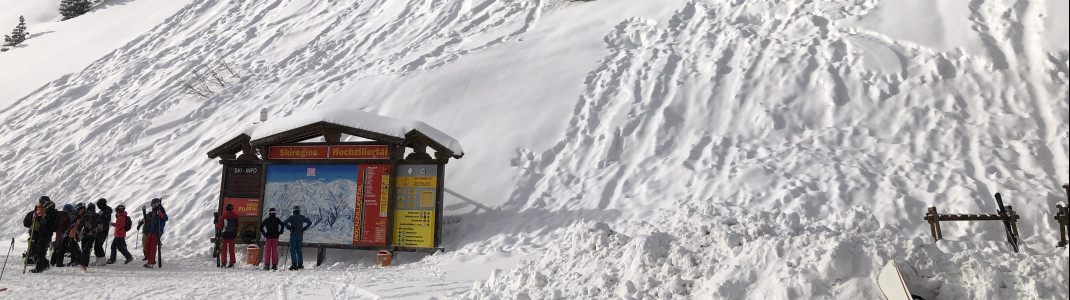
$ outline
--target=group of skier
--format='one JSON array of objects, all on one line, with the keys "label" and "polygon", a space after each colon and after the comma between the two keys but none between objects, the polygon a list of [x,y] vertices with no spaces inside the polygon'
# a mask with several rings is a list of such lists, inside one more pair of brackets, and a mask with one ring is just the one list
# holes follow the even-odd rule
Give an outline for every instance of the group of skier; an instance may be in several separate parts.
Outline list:
[{"label": "group of skier", "polygon": [[[56,209],[56,204],[47,196],[42,196],[33,210],[26,214],[23,225],[29,229],[29,245],[25,257],[27,265],[34,264],[33,273],[40,273],[51,267],[81,266],[84,270],[89,266],[102,266],[115,263],[119,252],[125,257],[124,265],[130,262],[134,259],[127,249],[126,234],[133,226],[124,205],[117,205],[113,211],[104,198],[99,199],[94,203],[65,204],[60,211]],[[147,213],[142,206],[143,217],[136,227],[143,235],[143,246],[146,263],[143,267],[150,268],[156,266],[156,249],[168,218],[159,197],[150,200],[152,211]],[[109,226],[113,229],[110,258],[105,261],[104,245],[109,237]],[[68,253],[71,259],[69,263],[63,263]],[[51,249],[53,254],[49,257],[46,252]],[[91,252],[95,259],[91,263]]]},{"label": "group of skier", "polygon": [[[269,208],[267,217],[262,221],[259,229],[265,240],[264,265],[264,270],[277,270],[278,260],[278,250],[279,237],[285,230],[290,230],[289,247],[291,258],[291,266],[287,269],[292,270],[304,269],[302,250],[303,242],[303,234],[312,224],[310,220],[302,215],[300,206],[294,206],[292,214],[284,221],[277,217],[275,208]],[[216,221],[216,227],[221,249],[217,266],[228,268],[233,268],[236,258],[234,251],[235,240],[238,236],[238,214],[234,212],[233,204],[227,204],[221,217]]]}]

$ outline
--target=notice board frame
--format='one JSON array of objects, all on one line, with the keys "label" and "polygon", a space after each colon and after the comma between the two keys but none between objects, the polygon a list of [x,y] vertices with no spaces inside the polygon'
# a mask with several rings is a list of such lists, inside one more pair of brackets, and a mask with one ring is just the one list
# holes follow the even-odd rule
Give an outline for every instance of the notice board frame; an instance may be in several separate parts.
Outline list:
[{"label": "notice board frame", "polygon": [[[335,143],[317,142],[315,143],[291,143],[272,145],[264,149],[276,146],[315,146],[386,145],[390,147],[391,158],[387,159],[222,159],[218,162],[223,166],[221,173],[222,179],[218,201],[218,211],[222,212],[227,190],[228,168],[233,166],[254,165],[260,167],[260,187],[258,192],[259,206],[259,213],[255,222],[256,244],[263,244],[259,231],[259,226],[265,216],[265,202],[268,166],[275,165],[390,165],[392,170],[390,176],[388,194],[384,199],[388,201],[386,242],[384,246],[325,243],[303,243],[305,248],[366,250],[386,250],[391,251],[432,253],[446,250],[441,247],[442,237],[442,215],[444,198],[445,168],[448,158],[415,159],[398,159],[404,148],[399,146],[375,142],[351,142]],[[414,247],[397,245],[393,243],[394,234],[397,230],[394,215],[397,208],[396,203],[398,170],[405,165],[435,165],[437,170],[435,193],[435,200],[434,239],[432,247]],[[251,222],[253,217],[240,217],[239,221],[241,228]],[[288,246],[288,242],[279,242],[280,246]],[[245,244],[239,237],[237,242]],[[260,152],[266,154],[267,150]]]}]

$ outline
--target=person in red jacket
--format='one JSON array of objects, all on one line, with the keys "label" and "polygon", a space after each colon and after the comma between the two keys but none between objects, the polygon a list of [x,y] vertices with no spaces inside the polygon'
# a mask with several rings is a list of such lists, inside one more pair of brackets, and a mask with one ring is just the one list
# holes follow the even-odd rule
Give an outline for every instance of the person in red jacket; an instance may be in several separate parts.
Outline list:
[{"label": "person in red jacket", "polygon": [[124,205],[118,205],[115,209],[115,222],[110,225],[114,227],[114,238],[110,247],[111,249],[111,254],[106,263],[109,264],[114,264],[117,257],[117,251],[122,253],[125,259],[124,264],[130,263],[133,259],[132,255],[128,252],[125,240],[127,231],[130,230],[132,221],[128,216]]},{"label": "person in red jacket", "polygon": [[[233,268],[236,259],[235,254],[235,238],[237,237],[238,223],[238,215],[233,210],[233,204],[226,204],[225,211],[222,216],[223,222],[216,223],[216,227],[222,231],[221,238],[222,238],[220,259],[219,263],[220,267]],[[230,257],[229,264],[223,265],[225,264],[228,253]]]}]

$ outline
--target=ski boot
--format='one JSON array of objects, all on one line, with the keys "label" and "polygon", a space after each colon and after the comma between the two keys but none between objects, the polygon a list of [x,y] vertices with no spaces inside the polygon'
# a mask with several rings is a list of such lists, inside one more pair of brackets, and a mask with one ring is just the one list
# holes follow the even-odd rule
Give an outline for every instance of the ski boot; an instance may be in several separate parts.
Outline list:
[{"label": "ski boot", "polygon": [[277,268],[277,264],[272,264],[271,266],[271,270],[278,270]]},{"label": "ski boot", "polygon": [[131,257],[127,258],[126,258],[124,262],[124,265],[129,263],[134,260],[133,259],[132,257]]},{"label": "ski boot", "polygon": [[114,259],[109,258],[106,262],[106,264],[115,264],[116,260]]},{"label": "ski boot", "polygon": [[234,267],[234,263],[232,262],[230,263],[228,263],[226,267],[227,268],[232,268]]}]

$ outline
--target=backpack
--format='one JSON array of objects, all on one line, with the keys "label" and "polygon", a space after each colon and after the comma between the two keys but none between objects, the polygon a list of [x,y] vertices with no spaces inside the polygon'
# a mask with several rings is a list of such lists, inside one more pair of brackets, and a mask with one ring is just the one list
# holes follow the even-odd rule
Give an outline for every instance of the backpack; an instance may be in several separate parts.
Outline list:
[{"label": "backpack", "polygon": [[127,232],[131,230],[132,226],[132,221],[130,217],[128,216],[124,216],[125,220],[125,222],[124,231]]},{"label": "backpack", "polygon": [[237,232],[237,218],[227,218],[229,219],[224,219],[224,223],[223,230],[225,233],[236,234]]}]

